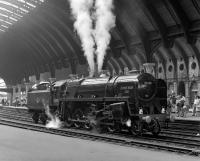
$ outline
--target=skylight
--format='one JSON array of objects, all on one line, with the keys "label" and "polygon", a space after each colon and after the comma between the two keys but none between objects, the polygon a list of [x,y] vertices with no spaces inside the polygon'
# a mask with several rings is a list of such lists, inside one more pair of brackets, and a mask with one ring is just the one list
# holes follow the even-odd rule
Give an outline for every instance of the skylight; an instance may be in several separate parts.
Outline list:
[{"label": "skylight", "polygon": [[19,20],[25,15],[27,14],[32,10],[44,2],[46,0],[0,0],[0,32],[4,32],[12,25]]}]

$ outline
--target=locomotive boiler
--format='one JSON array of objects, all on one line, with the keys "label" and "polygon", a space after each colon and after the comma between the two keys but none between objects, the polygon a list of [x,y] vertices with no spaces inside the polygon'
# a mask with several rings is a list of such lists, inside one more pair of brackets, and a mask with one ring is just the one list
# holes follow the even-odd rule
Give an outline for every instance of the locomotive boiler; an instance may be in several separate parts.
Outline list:
[{"label": "locomotive boiler", "polygon": [[[57,81],[46,91],[50,95],[45,95],[48,99],[51,108],[60,118],[64,122],[66,126],[74,126],[78,128],[84,128],[88,129],[95,128],[100,131],[119,131],[123,129],[127,129],[134,134],[140,134],[144,132],[151,132],[155,135],[158,135],[161,129],[169,119],[169,115],[166,113],[167,103],[167,87],[165,82],[160,79],[156,79],[151,74],[145,73],[134,73],[129,75],[115,76],[111,77],[107,76],[95,78],[68,79],[61,82],[60,85]],[[30,108],[37,116],[39,112],[36,112],[36,108]],[[33,93],[29,92],[30,98]],[[38,94],[41,93],[38,89]]]}]

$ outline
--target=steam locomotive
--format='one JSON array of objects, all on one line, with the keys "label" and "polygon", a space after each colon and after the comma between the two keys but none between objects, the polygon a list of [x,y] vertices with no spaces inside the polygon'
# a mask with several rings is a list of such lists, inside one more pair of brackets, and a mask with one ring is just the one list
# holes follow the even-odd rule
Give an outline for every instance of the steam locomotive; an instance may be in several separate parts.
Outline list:
[{"label": "steam locomotive", "polygon": [[44,124],[48,118],[45,113],[44,101],[48,102],[51,112],[60,117],[60,118],[67,127],[73,126],[77,128],[81,128],[90,129],[94,128],[100,131],[120,131],[125,129],[136,135],[146,132],[150,132],[154,135],[158,135],[160,132],[162,127],[164,127],[169,120],[169,114],[166,113],[167,103],[167,87],[165,81],[160,79],[157,79],[150,74],[137,72],[128,75],[114,76],[106,76],[95,78],[75,78],[57,81],[51,84],[48,82],[43,82],[36,86],[28,92],[28,96],[27,105],[34,121],[36,124],[40,119]]}]

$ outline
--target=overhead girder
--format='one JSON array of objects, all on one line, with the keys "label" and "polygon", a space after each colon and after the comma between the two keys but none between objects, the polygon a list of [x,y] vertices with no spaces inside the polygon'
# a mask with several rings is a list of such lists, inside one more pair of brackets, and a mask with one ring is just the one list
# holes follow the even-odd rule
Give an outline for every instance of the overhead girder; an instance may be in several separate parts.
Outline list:
[{"label": "overhead girder", "polygon": [[[31,28],[30,29],[32,28],[31,24],[32,25],[37,28],[33,28],[35,29],[31,31],[32,32],[34,32],[39,38],[41,35],[42,40],[43,39],[48,39],[48,43],[47,40],[45,40],[48,44],[48,45],[54,53],[54,56],[58,58],[58,56],[56,50],[60,51],[60,47],[62,49],[62,47],[59,46],[59,44],[52,34],[52,33],[47,30],[53,26],[49,23],[47,23],[48,28],[44,28],[42,24],[38,23],[38,19],[40,23],[42,21],[44,21],[41,17],[41,16],[34,15],[34,20],[31,18],[26,18],[26,21],[28,21],[28,25],[30,25],[26,27],[27,29]],[[40,33],[40,34],[35,33],[35,30],[36,29],[39,29],[38,33]],[[64,56],[64,49],[62,51]],[[51,41],[49,40],[53,40],[53,42]],[[45,23],[47,21],[43,22]],[[20,23],[19,26],[20,28]],[[56,49],[52,49],[55,48],[56,48]],[[58,45],[59,47],[57,47]]]},{"label": "overhead girder", "polygon": [[[60,38],[59,42],[60,44],[62,41],[62,45],[65,49],[65,51],[69,51],[69,49],[70,47],[70,52],[66,52],[68,53],[68,59],[70,60],[70,64],[73,69],[73,73],[74,72],[76,73],[74,70],[75,69],[77,68],[72,66],[76,65],[73,63],[74,59],[76,59],[75,55],[76,56],[77,55],[76,51],[80,48],[72,48],[72,46],[71,46],[73,43],[70,44],[70,42],[73,40],[67,40],[72,38],[71,37],[71,36],[66,33],[67,32],[63,30],[61,31],[57,30],[58,33],[59,31]],[[79,56],[78,57],[80,64],[83,64],[83,60],[79,60],[81,59],[79,58],[84,59]],[[57,25],[57,29],[60,27],[61,30],[61,26]],[[64,35],[63,37],[64,33],[68,36],[65,37]],[[69,47],[67,50],[66,45]],[[58,41],[58,36],[57,39]],[[52,22],[53,24],[53,21]]]},{"label": "overhead girder", "polygon": [[[21,15],[26,14],[24,11],[18,9],[13,7],[14,6],[7,5],[3,3],[0,3],[1,6],[6,9],[13,12],[19,14],[23,14]],[[10,2],[13,3],[13,2],[14,1]]]},{"label": "overhead girder", "polygon": [[107,66],[107,70],[109,70],[110,74],[111,74],[114,69],[113,68],[113,67],[109,61],[107,61],[107,65],[105,66]]},{"label": "overhead girder", "polygon": [[43,54],[42,53],[40,49],[39,47],[38,49],[38,46],[34,44],[34,42],[29,39],[30,38],[23,34],[20,34],[20,32],[11,33],[14,35],[17,35],[12,37],[15,37],[16,41],[18,40],[17,37],[18,39],[19,37],[19,42],[21,42],[21,46],[25,46],[23,45],[27,46],[27,50],[29,51],[30,56],[33,55],[34,59],[31,59],[31,63],[33,61],[35,61],[36,65],[36,67],[37,69],[39,65],[43,65],[43,64],[47,63],[47,62],[44,57],[39,56]]},{"label": "overhead girder", "polygon": [[125,29],[121,26],[123,26],[118,18],[116,18],[116,25],[115,29],[119,36],[120,36],[121,40],[125,47],[125,49],[126,49],[128,54],[130,54],[129,44],[130,45],[128,38],[128,34],[126,30],[123,30]]},{"label": "overhead girder", "polygon": [[[121,55],[121,49],[116,49],[111,46],[113,45],[109,46],[111,47],[110,50],[111,48],[111,53],[110,53],[112,57],[117,63],[120,67],[121,71],[123,71],[123,64],[119,61],[119,57],[121,56],[116,56],[116,52],[119,52]],[[119,55],[118,53],[117,55]]]},{"label": "overhead girder", "polygon": [[[47,25],[50,26],[51,26],[51,24]],[[48,51],[47,49],[46,51]],[[44,43],[44,42],[43,41],[43,43]],[[65,44],[65,46],[66,46],[66,45]],[[44,49],[43,48],[43,50],[44,50]],[[72,54],[72,56],[73,56],[73,55]],[[61,60],[62,60],[62,59],[61,58]]]},{"label": "overhead girder", "polygon": [[[52,15],[49,18],[52,18],[55,23],[56,23],[55,25],[60,28],[61,32],[62,30],[63,35],[66,35],[68,41],[71,42],[71,47],[72,45],[75,52],[74,54],[78,57],[80,65],[81,64],[85,64],[86,62],[86,60],[83,54],[83,51],[81,50],[81,46],[79,42],[74,38],[73,29],[73,24],[72,20],[70,20],[71,15],[67,15],[66,10],[65,10],[61,7],[54,6],[50,3],[49,2],[46,6],[45,4],[45,10],[41,10],[47,15],[46,19],[47,17],[48,19],[48,14]],[[53,15],[52,10],[52,8],[55,11]],[[48,11],[50,12],[45,12]]]},{"label": "overhead girder", "polygon": [[157,57],[159,61],[163,66],[163,68],[165,76],[166,76],[166,61],[163,56],[160,52],[156,51],[153,56]]},{"label": "overhead girder", "polygon": [[173,42],[176,43],[174,45],[176,46],[179,51],[179,53],[181,53],[183,59],[186,66],[186,70],[188,74],[189,70],[189,63],[188,56],[187,56],[186,52],[178,41]]},{"label": "overhead girder", "polygon": [[[32,64],[33,64],[34,70],[37,69],[38,69],[38,67],[46,62],[45,60],[42,60],[42,58],[38,56],[38,53],[42,52],[38,49],[38,47],[33,45],[35,44],[23,34],[18,33],[20,32],[16,32],[11,34],[13,39],[15,39],[15,41],[21,44],[20,47],[21,48],[26,48],[28,54],[27,54],[29,57],[29,63]],[[40,70],[38,71],[42,71],[44,70]],[[14,35],[16,35],[16,36],[12,36]]]},{"label": "overhead girder", "polygon": [[199,41],[196,41],[195,44],[192,44],[191,47],[194,52],[196,58],[199,66],[200,66],[200,52],[196,46],[196,43]]},{"label": "overhead girder", "polygon": [[[113,41],[111,41],[110,46],[113,52],[113,50],[117,51],[116,50],[119,52],[118,56],[115,56],[113,55],[117,60],[121,66],[121,68],[127,66],[130,70],[131,68],[131,66],[129,62],[127,60],[126,62],[126,58],[125,60],[123,56],[122,58],[122,48],[121,47],[117,48],[116,49],[115,44],[114,46],[112,42],[114,41],[115,43],[116,41],[116,39],[114,35],[113,34],[112,39]],[[117,31],[118,36],[120,37],[119,33]],[[120,60],[120,59],[122,59],[124,60]],[[115,40],[113,40],[114,38]],[[120,62],[118,61],[122,61]],[[123,64],[122,62],[123,61]]]},{"label": "overhead girder", "polygon": [[134,7],[133,1],[128,0],[124,0],[127,2],[124,9],[126,8],[125,12],[127,13],[127,17],[129,17],[129,22],[133,28],[134,25],[134,29],[138,35],[141,41],[145,53],[144,53],[146,57],[146,61],[149,62],[151,62],[152,56],[152,51],[151,44],[149,39],[149,35],[145,28],[144,28],[142,24],[135,14],[135,12],[131,12],[133,11],[129,8],[131,7],[129,6]]},{"label": "overhead girder", "polygon": [[190,25],[190,21],[187,15],[181,6],[179,2],[180,1],[172,0],[164,0],[168,2],[164,4],[170,5],[168,6],[171,7],[175,13],[175,15],[176,15],[178,19],[182,29],[183,29],[186,40],[190,43],[190,36],[189,31]]},{"label": "overhead girder", "polygon": [[200,6],[197,1],[198,0],[192,0],[192,2],[199,15],[200,15]]},{"label": "overhead girder", "polygon": [[34,68],[35,74],[37,73],[41,73],[45,72],[49,70],[49,66],[47,69],[45,65],[46,63],[47,65],[48,61],[46,61],[45,57],[41,57],[42,53],[42,52],[38,46],[34,44],[35,43],[28,38],[30,37],[25,36],[27,35],[21,34],[18,32],[12,35],[18,34],[17,38],[18,37],[22,39],[19,40],[21,41],[25,44],[27,44],[29,52],[30,55],[32,52],[32,56],[33,55],[35,59],[32,60],[35,60],[36,64],[35,64],[36,66]]},{"label": "overhead girder", "polygon": [[110,61],[113,66],[114,66],[116,73],[118,73],[119,75],[120,71],[122,71],[122,70],[118,62],[112,57],[110,57]]},{"label": "overhead girder", "polygon": [[[130,70],[131,68],[132,70],[133,66],[137,69],[138,69],[138,63],[132,62],[134,61],[130,58],[130,54],[132,54],[131,52],[130,45],[129,47],[130,43],[128,39],[129,34],[128,33],[122,26],[122,25],[119,19],[117,17],[116,20],[116,25],[115,29],[121,39],[123,44],[125,45],[125,51],[123,51],[124,49],[120,49],[122,50],[120,56],[124,58],[124,61],[125,59],[128,66]],[[125,52],[126,50],[126,54]],[[128,56],[129,58],[127,58]]]},{"label": "overhead girder", "polygon": [[[11,13],[7,11],[3,10],[0,9],[0,13],[4,15],[8,15],[9,18],[9,15],[13,15],[11,16],[18,20],[23,16],[21,16],[19,15],[14,13],[14,12]],[[1,5],[0,4],[0,6],[1,6]]]},{"label": "overhead girder", "polygon": [[[29,25],[31,24],[36,26],[42,30],[41,35],[45,35],[43,37],[47,39],[45,40],[49,42],[48,43],[51,48],[55,54],[58,60],[59,59],[62,63],[64,67],[66,65],[64,65],[65,63],[63,59],[66,59],[66,55],[64,54],[66,54],[65,50],[57,40],[56,36],[54,36],[58,34],[56,32],[54,35],[54,30],[53,28],[50,32],[49,29],[50,28],[52,28],[52,25],[48,23],[48,20],[46,24],[42,19],[41,16],[37,15],[33,15],[36,16],[33,18],[37,20],[35,21],[34,21],[31,19],[27,19],[28,23],[29,21]],[[44,23],[47,27],[48,25],[48,27],[49,28],[45,29],[42,24]],[[41,25],[39,25],[35,22],[37,22],[38,19],[41,23]]]},{"label": "overhead girder", "polygon": [[[11,23],[14,23],[17,22],[9,18],[7,18],[7,21]],[[4,19],[5,17],[1,15],[0,14],[0,19]]]},{"label": "overhead girder", "polygon": [[[20,48],[23,49],[25,46],[27,41],[28,42],[29,40],[27,40],[26,36],[25,37],[26,40],[25,40],[25,43],[23,45],[22,44]],[[14,36],[12,38],[14,38],[15,37],[16,38],[16,37],[23,37],[25,35],[21,34],[20,36],[16,36],[16,37]],[[17,40],[15,41],[15,43],[19,43],[19,41]],[[28,53],[30,53],[31,52],[30,49],[30,48]],[[37,66],[35,65],[34,66],[36,66],[36,68],[38,68],[38,65]],[[16,32],[15,34],[18,34],[18,32]],[[33,45],[33,42],[30,43]],[[38,69],[35,70],[35,71],[38,71]],[[30,63],[33,64],[33,62]],[[18,55],[19,58],[20,56]],[[18,63],[20,65],[20,63]],[[21,41],[22,39],[20,41]],[[21,53],[21,51],[20,52]],[[30,59],[30,57],[29,58]],[[22,71],[24,71],[22,70]],[[27,54],[26,54],[27,55]],[[30,55],[29,55],[30,56]],[[34,59],[33,59],[34,60]],[[22,63],[21,63],[22,64]],[[29,67],[30,68],[30,67]],[[34,67],[35,68],[35,67]],[[16,69],[17,69],[17,68]],[[25,68],[26,69],[26,68]],[[20,74],[20,73],[19,74]]]},{"label": "overhead girder", "polygon": [[144,27],[143,26],[140,21],[134,14],[134,11],[133,13],[131,9],[130,11],[130,6],[134,6],[131,4],[132,2],[133,1],[125,0],[126,2],[127,3],[122,3],[125,1],[119,0],[116,2],[117,8],[116,6],[116,11],[117,15],[119,18],[121,20],[125,18],[129,23],[136,33],[139,38],[140,38],[142,45],[144,48],[145,53],[144,53],[146,57],[147,62],[151,62],[152,55],[151,51],[151,47],[148,34]]},{"label": "overhead girder", "polygon": [[[128,54],[131,58],[131,55],[135,55],[136,54],[133,50],[133,48],[134,46],[130,44],[129,40],[127,39],[129,36],[128,31],[126,31],[124,27],[122,27],[122,24],[124,23],[120,22],[120,18],[118,22],[117,20],[118,24],[117,22],[118,29],[122,28],[121,29],[124,28],[123,32],[124,34],[123,38],[124,38],[126,44],[128,49]],[[137,61],[134,60],[136,59],[131,59],[134,63],[136,67],[136,69],[139,69],[139,66],[143,64],[137,62]],[[143,55],[144,55],[144,53],[140,53]],[[123,31],[119,32],[122,33],[122,32]],[[145,62],[144,60],[143,62]]]},{"label": "overhead girder", "polygon": [[[75,58],[73,57],[76,56],[71,53],[75,53],[73,48],[71,46],[70,42],[67,40],[68,38],[64,36],[64,33],[60,31],[58,23],[57,25],[52,21],[51,16],[47,17],[49,16],[44,17],[40,15],[41,20],[44,25],[45,26],[47,30],[49,30],[52,35],[55,35],[53,36],[57,38],[55,39],[59,42],[63,52],[61,53],[59,53],[61,58],[64,57],[69,56],[67,57]],[[38,17],[39,19],[39,14]],[[66,52],[69,51],[71,52]],[[52,23],[49,23],[50,22]]]},{"label": "overhead girder", "polygon": [[138,58],[139,57],[135,54],[130,56],[134,63],[136,67],[136,69],[141,69],[139,68],[143,65],[141,60],[142,59]]},{"label": "overhead girder", "polygon": [[126,62],[127,66],[129,69],[134,69],[132,68],[136,66],[134,65],[132,60],[126,52],[122,50],[121,53],[122,53],[121,56],[124,60]]},{"label": "overhead girder", "polygon": [[112,70],[111,71],[113,75],[113,71],[116,72],[115,68],[111,62],[110,61],[109,59],[107,63],[108,63],[108,68],[110,66]]},{"label": "overhead girder", "polygon": [[157,11],[155,7],[153,5],[152,0],[137,0],[137,3],[140,4],[141,7],[146,15],[150,20],[153,24],[153,27],[154,25],[156,30],[157,28],[161,36],[161,40],[162,40],[164,46],[168,48],[168,47],[172,47],[173,41],[171,40],[169,40],[168,35],[168,29],[165,23],[160,15]]},{"label": "overhead girder", "polygon": [[122,72],[124,71],[124,65],[120,59],[118,58],[114,58],[119,65]]},{"label": "overhead girder", "polygon": [[[134,68],[133,67],[133,65],[131,64],[133,64],[130,59],[131,58],[126,58],[130,56],[128,56],[129,50],[128,44],[129,44],[126,39],[125,37],[126,37],[122,32],[120,28],[119,30],[120,26],[118,26],[119,24],[117,26],[117,23],[115,29],[116,31],[116,32],[121,39],[122,40],[122,44],[126,47],[124,48],[126,49],[120,48],[121,51],[119,52],[121,52],[120,57],[122,57],[126,63],[127,67],[130,69]],[[124,50],[126,51],[123,51]]]},{"label": "overhead girder", "polygon": [[[51,62],[55,61],[54,60],[52,56],[50,54],[47,48],[44,46],[42,41],[32,34],[32,33],[25,30],[21,31],[20,32],[25,35],[29,38],[30,38],[31,42],[35,44],[36,46],[37,47],[38,47],[41,52],[40,58],[41,56],[42,58],[46,63]],[[18,30],[19,32],[19,29]]]},{"label": "overhead girder", "polygon": [[125,69],[126,66],[128,69],[131,69],[128,65],[123,57],[119,57],[121,58],[118,58],[121,63]]},{"label": "overhead girder", "polygon": [[[4,37],[4,40],[9,42],[10,43],[9,46],[11,45],[13,46],[8,48],[8,45],[7,48],[6,52],[7,58],[11,64],[17,67],[18,65],[18,68],[14,68],[15,70],[19,70],[21,69],[23,64],[22,63],[20,64],[21,59],[26,61],[25,62],[26,64],[27,56],[28,55],[23,55],[24,50],[22,47],[22,49],[18,49],[17,47],[17,43],[18,42],[14,43],[12,38],[8,37]],[[14,52],[18,53],[18,55],[13,55],[8,53],[12,53]],[[13,72],[12,74],[14,75],[18,73]],[[9,64],[6,65],[9,66]],[[18,51],[20,50],[20,52]],[[11,59],[12,58],[14,59]]]},{"label": "overhead girder", "polygon": [[177,78],[177,74],[176,76],[177,70],[177,59],[174,54],[172,50],[169,48],[160,47],[158,50],[160,52],[164,54],[168,55],[169,59],[171,59],[172,62],[174,67],[174,77]]}]

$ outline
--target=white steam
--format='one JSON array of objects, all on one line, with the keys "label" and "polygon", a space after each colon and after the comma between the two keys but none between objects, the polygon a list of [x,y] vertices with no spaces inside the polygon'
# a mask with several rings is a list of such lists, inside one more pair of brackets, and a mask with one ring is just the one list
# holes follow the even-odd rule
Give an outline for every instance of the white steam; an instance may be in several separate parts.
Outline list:
[{"label": "white steam", "polygon": [[114,6],[113,5],[113,0],[96,0],[95,6],[96,10],[96,15],[95,13],[96,18],[96,22],[95,27],[94,36],[97,47],[96,52],[97,56],[98,72],[100,72],[102,68],[105,55],[106,55],[106,51],[108,46],[110,42],[111,36],[109,32],[111,28],[115,27],[115,17],[112,11]]},{"label": "white steam", "polygon": [[46,100],[42,100],[45,110],[45,112],[48,117],[49,119],[50,117],[50,119],[46,125],[45,124],[46,128],[52,128],[57,129],[61,127],[61,122],[58,117],[55,116],[51,114],[49,107],[49,105],[44,101]]},{"label": "white steam", "polygon": [[92,35],[93,30],[92,27],[92,20],[91,16],[90,11],[93,5],[93,0],[69,0],[71,9],[72,9],[72,13],[76,20],[74,24],[74,27],[79,35],[82,43],[82,47],[84,51],[84,53],[87,59],[89,65],[90,71],[90,73],[91,77],[94,73],[94,46],[95,44]]},{"label": "white steam", "polygon": [[[95,68],[94,57],[94,52],[97,56],[98,72],[100,72],[102,68],[105,55],[106,55],[106,50],[109,44],[110,40],[111,37],[109,32],[111,28],[115,27],[115,16],[114,16],[112,11],[113,7],[113,0],[69,0],[71,9],[72,9],[72,13],[76,20],[75,21],[74,26],[81,39],[82,45],[83,50],[88,62],[90,69],[90,76],[94,75]],[[96,52],[94,48],[95,44],[95,42],[97,47]],[[93,30],[93,23],[95,23],[95,27]]]}]

